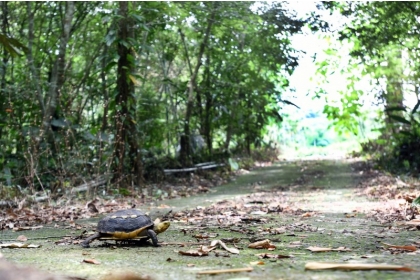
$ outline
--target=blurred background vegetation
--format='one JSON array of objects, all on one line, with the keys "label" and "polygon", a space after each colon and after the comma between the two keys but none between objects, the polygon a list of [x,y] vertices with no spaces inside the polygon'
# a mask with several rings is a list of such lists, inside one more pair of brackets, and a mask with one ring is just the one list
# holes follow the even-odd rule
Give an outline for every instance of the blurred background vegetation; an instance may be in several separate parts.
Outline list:
[{"label": "blurred background vegetation", "polygon": [[[204,163],[236,169],[240,161],[273,161],[279,158],[359,156],[373,160],[378,168],[418,176],[420,161],[419,99],[420,27],[417,17],[420,8],[417,2],[313,2],[311,6],[297,2],[51,2],[1,2],[0,7],[0,182],[3,190],[19,193],[64,193],[74,187],[105,185],[114,190],[141,189],[149,182],[158,182],[165,179],[165,170],[191,168]],[[309,76],[298,75],[298,68],[302,66]],[[293,38],[303,38],[297,44]],[[311,59],[304,65],[304,57]],[[305,91],[298,87],[306,84]]]}]

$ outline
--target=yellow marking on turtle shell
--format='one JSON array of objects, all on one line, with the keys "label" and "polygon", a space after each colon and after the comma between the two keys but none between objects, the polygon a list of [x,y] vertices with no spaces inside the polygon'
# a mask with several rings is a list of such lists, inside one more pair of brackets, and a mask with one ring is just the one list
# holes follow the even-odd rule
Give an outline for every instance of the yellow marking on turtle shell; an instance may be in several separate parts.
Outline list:
[{"label": "yellow marking on turtle shell", "polygon": [[112,215],[114,216],[112,216],[110,217],[114,219],[118,217],[116,215]]},{"label": "yellow marking on turtle shell", "polygon": [[[116,232],[112,233],[112,237],[116,239],[132,239],[136,237],[145,230],[148,226],[147,227],[143,227],[138,229],[131,232]],[[147,235],[145,231],[141,236],[143,236]]]},{"label": "yellow marking on turtle shell", "polygon": [[136,218],[138,216],[134,214],[129,217],[133,218]]}]

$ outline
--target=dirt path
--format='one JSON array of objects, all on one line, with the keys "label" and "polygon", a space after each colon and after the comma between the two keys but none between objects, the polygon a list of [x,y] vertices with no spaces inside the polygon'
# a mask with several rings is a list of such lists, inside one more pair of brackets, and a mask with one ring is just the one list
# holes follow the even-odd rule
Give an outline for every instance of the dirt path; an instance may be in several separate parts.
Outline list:
[{"label": "dirt path", "polygon": [[[408,277],[419,280],[420,273],[367,271],[344,272],[340,271],[304,271],[305,263],[312,261],[358,263],[384,263],[404,265],[420,270],[417,253],[385,250],[383,243],[406,245],[419,241],[418,231],[409,231],[394,225],[384,226],[367,218],[363,213],[381,204],[355,195],[356,184],[361,180],[360,174],[351,168],[350,162],[338,160],[281,162],[268,167],[260,168],[238,177],[234,182],[216,188],[206,195],[163,201],[168,208],[150,208],[152,216],[165,213],[171,208],[175,214],[169,230],[158,237],[165,245],[159,248],[147,247],[102,247],[100,242],[94,242],[89,250],[74,245],[56,246],[53,238],[34,239],[38,237],[61,236],[66,233],[76,236],[81,231],[73,230],[48,229],[24,233],[32,243],[42,244],[40,249],[0,249],[6,259],[23,264],[31,264],[39,268],[57,273],[91,279],[99,279],[111,273],[128,271],[158,279],[317,279],[402,279]],[[209,245],[211,240],[234,240],[235,244],[226,243],[229,248],[238,247],[240,254],[232,254],[222,249],[213,250],[206,256],[199,257],[180,255],[179,251],[197,250],[200,243]],[[197,272],[215,269],[243,268],[252,266],[254,271],[212,276],[198,276]],[[268,238],[274,246],[274,250],[248,248],[250,242]],[[308,250],[309,246],[334,248],[345,247],[351,250],[314,253]],[[260,259],[255,255],[262,253],[292,257],[279,259],[274,258]],[[2,239],[15,239],[19,233],[3,232]],[[98,265],[82,263],[85,258],[94,258],[102,263]],[[93,226],[95,221],[85,221]]]}]

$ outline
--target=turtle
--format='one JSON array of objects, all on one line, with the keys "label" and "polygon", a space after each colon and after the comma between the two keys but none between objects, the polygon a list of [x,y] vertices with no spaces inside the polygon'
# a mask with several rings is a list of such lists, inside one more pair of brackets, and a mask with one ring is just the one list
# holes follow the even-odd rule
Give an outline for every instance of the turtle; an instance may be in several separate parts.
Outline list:
[{"label": "turtle", "polygon": [[97,227],[97,232],[93,235],[85,239],[81,244],[82,247],[89,248],[89,243],[94,240],[103,238],[119,240],[124,240],[138,238],[138,237],[142,238],[151,239],[154,246],[160,246],[158,243],[157,234],[161,233],[167,230],[170,225],[169,221],[160,222],[158,220],[154,222],[145,214],[139,210],[135,209],[127,209],[121,210],[109,214],[99,221]]}]

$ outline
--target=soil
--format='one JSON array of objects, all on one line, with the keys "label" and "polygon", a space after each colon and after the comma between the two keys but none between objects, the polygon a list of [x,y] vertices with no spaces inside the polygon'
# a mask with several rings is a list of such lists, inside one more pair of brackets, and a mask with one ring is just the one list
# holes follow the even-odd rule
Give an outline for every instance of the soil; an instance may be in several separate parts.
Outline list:
[{"label": "soil", "polygon": [[[412,208],[407,201],[417,193],[419,188],[414,182],[405,183],[390,176],[379,180],[380,175],[355,160],[330,160],[284,161],[251,170],[242,170],[240,176],[228,183],[193,196],[166,200],[137,206],[155,218],[170,213],[171,227],[157,237],[163,246],[156,248],[150,245],[139,246],[128,243],[94,241],[89,249],[83,249],[78,243],[94,231],[97,221],[104,215],[99,215],[95,218],[46,225],[39,229],[22,232],[3,230],[1,236],[3,243],[15,242],[19,235],[24,235],[28,240],[24,242],[42,246],[38,248],[0,248],[3,258],[18,265],[28,265],[51,273],[87,279],[122,279],[124,274],[129,279],[385,279],[420,279],[420,265],[418,258],[420,243],[418,227],[407,225],[405,221],[419,218],[417,210]],[[351,264],[390,264],[399,265],[416,270],[412,272],[371,270],[361,271],[324,270],[320,271],[304,270],[307,262],[329,262]],[[212,276],[199,273],[211,270],[239,269],[252,268],[251,272],[238,272],[217,274]],[[262,249],[248,248],[256,242],[260,242]],[[221,240],[215,248],[211,247],[211,241]],[[321,248],[337,249],[312,252]],[[397,245],[406,247],[393,247],[388,245]]]}]

